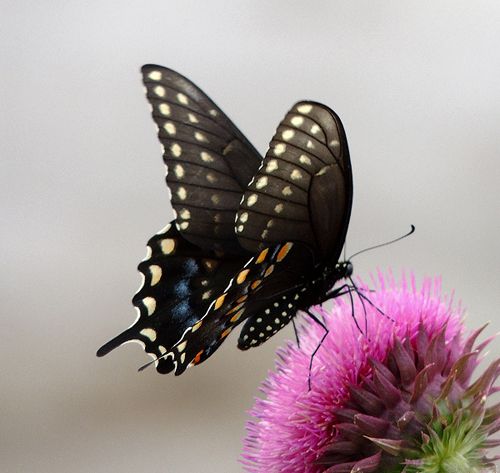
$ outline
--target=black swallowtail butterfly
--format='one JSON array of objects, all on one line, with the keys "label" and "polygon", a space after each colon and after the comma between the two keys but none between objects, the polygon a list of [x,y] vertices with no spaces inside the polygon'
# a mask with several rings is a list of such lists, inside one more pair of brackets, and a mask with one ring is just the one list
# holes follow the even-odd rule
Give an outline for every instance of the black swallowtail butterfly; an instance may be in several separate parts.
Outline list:
[{"label": "black swallowtail butterfly", "polygon": [[102,356],[127,341],[139,341],[154,358],[157,372],[182,374],[188,366],[200,364],[211,355],[238,324],[245,321],[238,340],[238,347],[243,350],[260,345],[291,321],[298,311],[323,302],[340,291],[332,288],[337,281],[350,276],[352,269],[350,262],[338,262],[345,239],[351,210],[353,183],[347,141],[341,121],[331,109],[318,103],[303,100],[294,105],[279,125],[264,159],[213,101],[189,80],[175,71],[156,65],[147,65],[142,68],[143,80],[168,169],[167,181],[176,218],[149,240],[147,257],[137,266],[144,279],[143,285],[132,300],[139,314],[133,325],[99,349],[97,355]]}]

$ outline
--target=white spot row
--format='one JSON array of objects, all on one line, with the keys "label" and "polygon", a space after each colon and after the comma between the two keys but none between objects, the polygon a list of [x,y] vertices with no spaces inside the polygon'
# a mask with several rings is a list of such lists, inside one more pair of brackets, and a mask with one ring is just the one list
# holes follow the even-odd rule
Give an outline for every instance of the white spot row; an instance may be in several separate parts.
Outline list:
[{"label": "white spot row", "polygon": [[173,156],[176,157],[180,157],[182,153],[182,147],[177,143],[173,143],[170,148],[170,150]]},{"label": "white spot row", "polygon": [[[279,143],[275,145],[273,151],[276,156],[279,156],[283,154],[286,150],[286,145],[283,143]],[[286,130],[289,131],[293,133],[293,131],[291,130]],[[283,134],[284,135],[286,132],[283,133]]]},{"label": "white spot row", "polygon": [[312,109],[313,108],[311,104],[304,104],[297,107],[298,112],[302,113],[303,114],[309,114]]},{"label": "white spot row", "polygon": [[311,165],[312,163],[312,162],[308,155],[302,154],[299,158],[300,163],[308,165]]},{"label": "white spot row", "polygon": [[156,70],[154,70],[150,72],[149,71],[148,78],[155,81],[158,81],[162,79],[162,75],[161,71]]},{"label": "white spot row", "polygon": [[204,151],[202,151],[200,155],[202,160],[203,161],[209,163],[214,161],[214,159],[208,152]]},{"label": "white spot row", "polygon": [[271,159],[267,164],[265,170],[265,172],[270,173],[278,169],[278,161],[275,159]]},{"label": "white spot row", "polygon": [[176,164],[174,168],[174,172],[175,174],[178,179],[182,179],[183,178],[185,174],[183,166],[180,164]]},{"label": "white spot row", "polygon": [[185,220],[187,220],[191,218],[191,215],[189,210],[187,209],[182,209],[179,213],[180,217]]},{"label": "white spot row", "polygon": [[255,185],[257,189],[261,189],[265,187],[268,183],[268,177],[266,176],[262,176],[257,180]]},{"label": "white spot row", "polygon": [[166,89],[162,86],[158,85],[159,86],[155,86],[153,90],[156,95],[160,97],[165,97],[166,93]]},{"label": "white spot row", "polygon": [[258,195],[256,194],[251,194],[248,198],[246,203],[248,207],[250,207],[254,205],[257,201],[258,199]]},{"label": "white spot row", "polygon": [[190,102],[189,101],[187,97],[187,96],[182,93],[179,92],[176,96],[179,103],[184,104],[182,105],[186,105]]},{"label": "white spot row", "polygon": [[164,130],[170,135],[175,135],[176,133],[176,129],[175,125],[171,122],[165,122],[163,126]]},{"label": "white spot row", "polygon": [[202,133],[198,131],[197,130],[194,134],[195,139],[200,142],[208,143],[209,141],[205,134]]},{"label": "white spot row", "polygon": [[160,103],[159,107],[158,107],[161,114],[165,116],[170,116],[171,111],[170,106],[166,103]]}]

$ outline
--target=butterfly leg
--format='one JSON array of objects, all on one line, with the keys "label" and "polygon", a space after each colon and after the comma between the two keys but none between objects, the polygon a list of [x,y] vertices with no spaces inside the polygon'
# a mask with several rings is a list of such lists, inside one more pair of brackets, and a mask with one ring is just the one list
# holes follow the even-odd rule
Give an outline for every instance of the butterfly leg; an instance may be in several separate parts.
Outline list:
[{"label": "butterfly leg", "polygon": [[295,335],[297,343],[297,347],[300,348],[300,341],[296,325],[295,323],[295,319],[292,319],[292,322]]},{"label": "butterfly leg", "polygon": [[351,304],[351,315],[360,333],[364,333],[363,332],[359,325],[354,313],[354,301],[352,295],[352,291],[358,291],[355,285],[344,284],[337,288],[333,289],[324,295],[323,302],[346,294],[349,295],[350,300]]},{"label": "butterfly leg", "polygon": [[320,341],[316,347],[311,355],[310,360],[309,367],[308,382],[308,387],[310,392],[311,388],[311,373],[313,361],[316,354],[329,332],[329,331],[325,324],[320,320],[311,312],[307,309],[305,312],[318,324],[322,327],[325,333],[323,335]]},{"label": "butterfly leg", "polygon": [[[363,289],[356,286],[351,277],[349,277],[350,283],[351,281],[352,286],[359,298],[361,302],[365,301],[369,304],[378,312],[382,315],[389,319],[390,321],[395,322],[395,320],[389,316],[373,303],[368,297],[363,294]],[[368,292],[375,292],[375,290],[368,290]],[[364,308],[364,303],[363,306]]]}]

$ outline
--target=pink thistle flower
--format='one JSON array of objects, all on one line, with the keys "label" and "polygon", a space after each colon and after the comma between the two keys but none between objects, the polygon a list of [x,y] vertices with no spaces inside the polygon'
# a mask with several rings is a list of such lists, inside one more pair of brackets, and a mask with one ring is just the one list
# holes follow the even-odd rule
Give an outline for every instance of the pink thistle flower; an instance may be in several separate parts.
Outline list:
[{"label": "pink thistle flower", "polygon": [[442,295],[440,281],[425,279],[419,290],[413,276],[397,284],[393,277],[385,278],[379,273],[375,292],[366,293],[374,306],[382,310],[385,316],[365,302],[365,309],[354,293],[354,312],[361,327],[367,326],[367,334],[361,334],[352,317],[352,306],[349,297],[335,299],[332,312],[317,306],[314,311],[322,317],[330,332],[315,356],[311,373],[311,391],[308,386],[310,356],[325,331],[317,324],[306,318],[299,330],[300,348],[292,341],[277,352],[276,370],[268,376],[261,388],[264,398],[257,399],[250,414],[255,419],[248,421],[242,462],[248,472],[289,473],[411,472],[470,473],[490,471],[493,463],[484,456],[484,449],[497,445],[487,437],[500,427],[500,407],[485,408],[485,397],[495,391],[494,384],[499,373],[499,361],[494,362],[476,382],[471,385],[470,378],[479,361],[479,353],[489,341],[473,349],[478,332],[464,338],[463,311]]}]

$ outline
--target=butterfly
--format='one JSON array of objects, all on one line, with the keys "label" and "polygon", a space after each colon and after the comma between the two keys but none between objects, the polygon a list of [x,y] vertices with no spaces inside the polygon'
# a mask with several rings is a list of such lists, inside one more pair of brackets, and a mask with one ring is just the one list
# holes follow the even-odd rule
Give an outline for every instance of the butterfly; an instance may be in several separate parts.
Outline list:
[{"label": "butterfly", "polygon": [[159,65],[144,65],[141,70],[147,98],[163,149],[163,157],[167,170],[166,180],[175,218],[148,241],[146,258],[137,266],[144,283],[132,300],[138,316],[131,326],[99,349],[97,355],[102,356],[126,342],[138,341],[153,358],[158,372],[181,374],[190,366],[200,364],[215,352],[234,328],[243,323],[237,346],[245,350],[262,344],[290,322],[296,314],[339,294],[340,288],[333,288],[337,282],[352,275],[352,266],[349,261],[339,262],[350,218],[353,188],[351,167],[346,136],[340,118],[327,106],[311,101],[302,101],[295,104],[280,123],[264,159],[223,112],[202,90],[181,74]]}]

